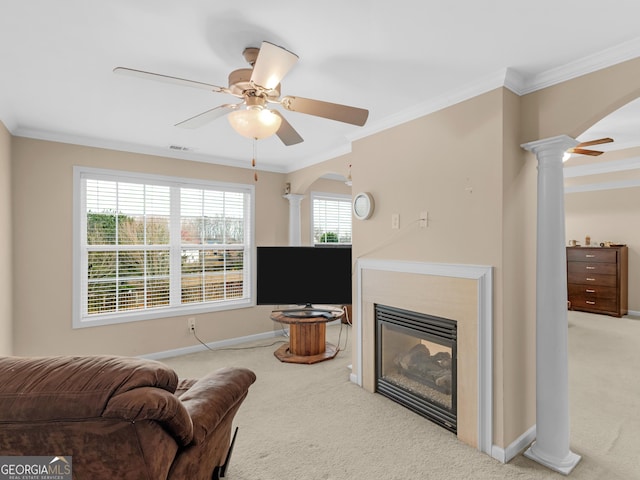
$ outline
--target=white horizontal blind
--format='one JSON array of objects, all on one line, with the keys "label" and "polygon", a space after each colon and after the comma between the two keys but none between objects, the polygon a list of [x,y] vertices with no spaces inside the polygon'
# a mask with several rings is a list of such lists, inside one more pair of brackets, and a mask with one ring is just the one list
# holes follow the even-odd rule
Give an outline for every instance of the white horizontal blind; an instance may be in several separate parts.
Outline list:
[{"label": "white horizontal blind", "polygon": [[312,234],[314,244],[333,243],[337,243],[350,244],[352,240],[352,226],[351,197],[345,195],[314,193],[312,195]]},{"label": "white horizontal blind", "polygon": [[86,179],[85,185],[86,199],[86,245],[87,267],[86,315],[93,315],[165,306],[169,305],[169,196],[169,187],[93,179]]},{"label": "white horizontal blind", "polygon": [[219,305],[240,300],[250,300],[249,261],[252,189],[212,184],[189,184],[184,181],[175,181],[85,172],[80,177],[81,216],[80,241],[82,259],[80,313],[83,320],[126,315],[149,311],[174,310],[186,306]]},{"label": "white horizontal blind", "polygon": [[244,255],[245,251],[244,220],[245,201],[244,194],[237,192],[212,191],[197,189],[181,188],[181,261],[182,303],[217,301],[242,297],[244,293]]}]

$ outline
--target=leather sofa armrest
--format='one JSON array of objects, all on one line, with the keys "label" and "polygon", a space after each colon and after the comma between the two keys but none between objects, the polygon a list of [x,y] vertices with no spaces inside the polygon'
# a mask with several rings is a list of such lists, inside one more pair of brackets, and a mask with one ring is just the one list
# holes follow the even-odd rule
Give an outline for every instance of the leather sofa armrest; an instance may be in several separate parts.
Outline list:
[{"label": "leather sofa armrest", "polygon": [[148,387],[141,387],[113,396],[109,401],[102,415],[105,418],[116,418],[133,422],[147,420],[157,421],[174,437],[179,445],[184,446],[190,443],[193,437],[193,425],[189,414],[181,402],[175,395],[160,388]]},{"label": "leather sofa armrest", "polygon": [[201,444],[235,405],[244,400],[250,386],[257,378],[252,371],[245,368],[224,368],[211,373],[200,379],[187,391],[179,399],[188,411],[193,423],[193,444]]}]

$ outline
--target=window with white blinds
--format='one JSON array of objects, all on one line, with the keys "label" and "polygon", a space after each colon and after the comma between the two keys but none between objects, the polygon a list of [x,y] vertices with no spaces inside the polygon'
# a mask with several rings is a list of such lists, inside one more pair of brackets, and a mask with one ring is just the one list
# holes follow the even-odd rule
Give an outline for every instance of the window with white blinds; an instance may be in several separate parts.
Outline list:
[{"label": "window with white blinds", "polygon": [[314,244],[336,243],[351,244],[352,230],[351,196],[346,195],[312,192],[311,197],[311,206],[312,210],[311,221],[311,233]]},{"label": "window with white blinds", "polygon": [[142,175],[76,167],[74,172],[76,188],[76,254],[75,283],[79,291],[74,307],[74,326],[84,326],[194,313],[247,306],[251,303],[250,256],[252,241],[253,186],[204,182],[194,180]]}]

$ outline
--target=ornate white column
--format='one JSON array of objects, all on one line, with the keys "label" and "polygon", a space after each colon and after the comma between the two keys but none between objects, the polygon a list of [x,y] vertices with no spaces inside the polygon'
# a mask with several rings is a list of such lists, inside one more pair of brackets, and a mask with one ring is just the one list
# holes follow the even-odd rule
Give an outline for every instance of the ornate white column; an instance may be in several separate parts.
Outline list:
[{"label": "ornate white column", "polygon": [[568,335],[565,219],[564,200],[563,155],[566,150],[579,144],[574,138],[563,135],[525,144],[521,147],[537,155],[538,164],[537,209],[536,347],[536,440],[525,453],[527,457],[565,475],[569,474],[579,461],[581,457],[570,451],[569,413],[568,402]]},{"label": "ornate white column", "polygon": [[297,246],[301,245],[301,220],[300,203],[306,196],[299,194],[285,194],[283,197],[289,200],[289,245],[293,246]]}]

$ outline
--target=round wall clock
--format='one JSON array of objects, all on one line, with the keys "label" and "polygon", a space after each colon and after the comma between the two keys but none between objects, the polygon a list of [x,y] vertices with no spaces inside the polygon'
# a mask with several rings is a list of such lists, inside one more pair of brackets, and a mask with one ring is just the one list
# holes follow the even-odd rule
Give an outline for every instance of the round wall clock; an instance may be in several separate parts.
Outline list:
[{"label": "round wall clock", "polygon": [[374,202],[373,198],[370,193],[362,192],[355,195],[352,206],[353,208],[353,213],[356,218],[360,220],[365,220],[371,217],[373,213],[374,207]]}]

